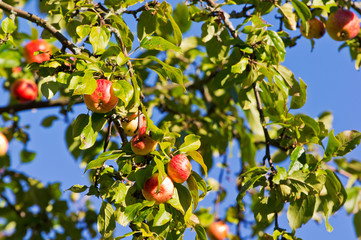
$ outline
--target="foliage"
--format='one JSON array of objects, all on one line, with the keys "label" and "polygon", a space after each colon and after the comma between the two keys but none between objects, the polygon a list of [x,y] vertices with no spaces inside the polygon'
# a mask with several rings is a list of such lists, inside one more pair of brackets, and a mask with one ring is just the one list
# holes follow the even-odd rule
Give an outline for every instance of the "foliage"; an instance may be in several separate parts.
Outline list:
[{"label": "foliage", "polygon": [[[360,13],[361,9],[356,1],[288,1],[236,0],[217,3],[212,0],[179,3],[107,0],[97,3],[87,0],[43,0],[38,2],[40,11],[46,15],[46,22],[37,16],[18,11],[27,1],[0,1],[1,28],[0,33],[0,74],[7,90],[17,78],[30,78],[36,81],[41,94],[36,101],[26,105],[17,104],[15,99],[11,98],[8,107],[0,108],[3,123],[2,130],[9,140],[24,142],[24,148],[21,152],[22,162],[27,163],[36,159],[36,153],[27,150],[26,144],[29,138],[26,128],[21,127],[18,112],[31,108],[61,106],[58,116],[50,115],[41,123],[47,128],[62,115],[66,116],[75,104],[82,104],[82,95],[94,93],[95,79],[104,78],[112,81],[115,95],[120,99],[117,107],[109,113],[80,113],[69,125],[66,132],[66,144],[75,160],[82,162],[90,179],[89,185],[75,185],[68,189],[74,196],[81,194],[102,199],[101,208],[94,210],[89,201],[79,210],[73,210],[68,205],[72,202],[63,200],[57,183],[46,185],[16,170],[7,154],[1,158],[0,204],[8,207],[0,209],[0,227],[3,239],[20,239],[30,235],[33,240],[43,235],[77,239],[100,233],[104,239],[120,239],[131,236],[135,239],[181,239],[185,230],[192,227],[198,239],[206,239],[206,228],[219,217],[216,209],[213,216],[208,209],[196,208],[209,191],[217,191],[217,206],[227,195],[221,182],[207,181],[207,172],[216,166],[216,155],[226,155],[235,143],[239,144],[241,168],[237,183],[238,196],[223,218],[229,224],[246,225],[244,210],[254,212],[252,226],[253,236],[265,239],[299,239],[295,231],[312,219],[325,218],[327,230],[333,231],[328,219],[343,206],[354,216],[355,229],[360,229],[360,187],[354,182],[360,178],[361,170],[360,163],[355,160],[348,161],[344,156],[360,144],[361,133],[355,130],[347,130],[335,135],[330,113],[324,112],[316,119],[298,112],[307,101],[307,84],[283,64],[287,48],[295,47],[300,36],[291,37],[290,32],[295,31],[302,25],[308,30],[308,20],[316,16],[325,22],[325,17],[338,6],[349,7]],[[143,183],[154,173],[158,172],[161,182],[166,176],[166,165],[174,154],[184,153],[202,168],[201,174],[193,171],[186,184],[175,184],[175,193],[169,201],[158,205],[142,196]],[[129,114],[137,112],[145,114],[151,137],[159,143],[158,149],[145,156],[135,156],[121,126]],[[26,41],[43,37],[54,44],[51,59],[42,63],[25,63],[22,54]],[[360,33],[356,38],[343,42],[340,48],[348,48],[358,70],[361,64]],[[266,15],[275,16],[281,22],[279,31],[270,30],[271,25],[263,20]],[[278,226],[278,214],[286,211],[291,233]],[[114,236],[114,230],[122,226],[130,226],[132,231],[122,236]],[[151,118],[155,107],[163,113],[161,121],[155,125]],[[33,24],[29,32],[22,32],[20,17]],[[345,186],[340,181],[337,173],[345,175],[354,181]],[[229,234],[229,239],[243,239],[238,231]],[[256,158],[257,151],[264,154],[263,165]],[[188,36],[191,28],[197,28],[198,35]],[[38,33],[35,24],[40,25],[42,32]],[[121,146],[114,140],[120,137],[122,141]],[[226,157],[223,167],[231,164]],[[267,230],[274,223],[274,231]],[[270,152],[271,145],[278,151]],[[238,10],[226,13],[229,8]],[[20,66],[22,71],[13,71]]]}]

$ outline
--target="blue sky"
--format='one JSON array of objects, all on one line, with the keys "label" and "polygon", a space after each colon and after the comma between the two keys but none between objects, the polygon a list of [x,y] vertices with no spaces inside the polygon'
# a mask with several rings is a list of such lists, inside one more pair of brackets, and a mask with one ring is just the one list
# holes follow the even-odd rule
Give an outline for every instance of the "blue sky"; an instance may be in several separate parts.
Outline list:
[{"label": "blue sky", "polygon": [[[333,126],[335,133],[353,129],[361,131],[361,106],[361,73],[355,70],[354,65],[347,50],[337,51],[342,42],[333,41],[326,33],[324,37],[316,41],[315,47],[312,53],[310,40],[302,38],[297,42],[297,46],[287,50],[285,65],[295,73],[296,78],[300,77],[308,85],[307,92],[307,101],[304,107],[293,113],[306,113],[315,118],[325,110],[331,111],[334,116]],[[83,175],[84,170],[74,160],[67,150],[65,140],[65,131],[67,124],[62,120],[55,121],[53,127],[49,128],[41,127],[40,123],[47,116],[58,113],[59,108],[21,112],[21,125],[32,124],[29,131],[31,138],[27,149],[38,152],[35,161],[28,164],[21,164],[19,158],[19,151],[23,145],[14,141],[10,143],[10,153],[12,160],[13,168],[46,182],[61,182],[61,188],[64,190],[76,184],[89,184],[87,175]],[[297,236],[306,239],[326,239],[330,240],[347,239],[356,239],[352,221],[352,217],[346,215],[346,211],[342,210],[330,218],[330,222],[334,229],[332,233],[327,232],[323,222],[319,225],[312,220],[296,232]],[[224,216],[226,208],[234,201],[235,196],[231,194],[227,198],[225,202],[221,204],[220,216]],[[84,104],[74,107],[75,112],[70,115],[70,119],[75,118],[78,114],[88,112]],[[0,88],[0,101],[2,107],[8,103],[9,94]],[[216,194],[211,194],[199,205],[204,206],[212,206]],[[280,216],[280,226],[289,229],[285,213]],[[361,149],[356,149],[346,157],[359,159]],[[218,178],[219,169],[215,168],[210,173],[210,177]],[[28,4],[24,10],[32,12],[37,12],[34,8],[34,4]],[[231,193],[235,194],[234,183],[228,183],[227,187]],[[194,239],[194,233],[187,233],[185,239]],[[235,171],[230,174],[231,180],[236,181]],[[278,26],[277,21],[269,17],[268,21]],[[298,29],[291,34],[296,35],[301,34]],[[99,205],[99,200],[94,198],[95,205]],[[345,184],[345,178],[340,178]],[[198,31],[194,29],[190,34]],[[261,157],[257,160],[261,161]],[[3,80],[0,80],[1,85]]]}]

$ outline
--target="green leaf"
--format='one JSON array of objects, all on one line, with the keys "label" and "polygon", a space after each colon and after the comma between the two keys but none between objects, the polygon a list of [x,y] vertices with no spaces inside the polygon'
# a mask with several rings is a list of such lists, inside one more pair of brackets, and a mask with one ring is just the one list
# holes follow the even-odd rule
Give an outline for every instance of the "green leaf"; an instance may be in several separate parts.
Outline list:
[{"label": "green leaf", "polygon": [[208,239],[207,236],[205,229],[200,225],[196,225],[194,228],[194,229],[196,232],[196,240],[206,240]]},{"label": "green leaf", "polygon": [[72,137],[74,138],[80,135],[85,127],[88,125],[89,121],[89,115],[85,114],[79,114],[74,122],[72,129]]},{"label": "green leaf", "polygon": [[248,58],[243,57],[239,62],[233,65],[232,64],[231,72],[234,73],[240,74],[243,73],[244,70],[246,70],[246,68],[249,63],[249,62]]},{"label": "green leaf", "polygon": [[353,218],[354,228],[356,232],[357,238],[360,239],[361,237],[361,211],[358,211],[354,216]]},{"label": "green leaf", "polygon": [[205,164],[202,156],[199,152],[195,151],[190,151],[186,153],[190,156],[191,156],[191,158],[201,165],[202,168],[205,174],[205,178],[207,178],[207,174],[208,170],[206,165]]},{"label": "green leaf", "polygon": [[355,130],[349,130],[340,133],[336,135],[336,138],[340,144],[340,145],[337,150],[334,154],[334,156],[343,156],[350,152],[354,149],[360,144],[361,136],[361,132],[359,132]]},{"label": "green leaf", "polygon": [[192,197],[193,203],[193,213],[196,209],[199,201],[199,191],[198,186],[196,180],[193,175],[190,175],[188,179],[187,180],[187,185],[189,190]]},{"label": "green leaf", "polygon": [[137,30],[138,38],[143,41],[143,37],[147,35],[151,35],[155,32],[156,28],[156,24],[154,24],[155,20],[156,20],[156,16],[153,15],[151,11],[142,11],[142,12],[139,17],[137,26]]},{"label": "green leaf", "polygon": [[120,150],[115,150],[111,151],[105,152],[99,155],[97,159],[93,160],[88,163],[84,173],[88,170],[90,169],[94,169],[102,167],[105,161],[110,160],[117,159],[123,155],[125,153]]},{"label": "green leaf", "polygon": [[294,10],[293,5],[288,2],[279,7],[279,11],[283,16],[284,23],[286,28],[290,30],[296,30],[297,21],[297,17],[293,10]]},{"label": "green leaf", "polygon": [[281,63],[282,61],[283,63],[286,52],[284,43],[282,39],[277,33],[277,32],[271,30],[267,30],[267,33],[271,41],[276,48],[279,52],[280,60]]},{"label": "green leaf", "polygon": [[110,33],[108,29],[104,26],[100,27],[92,27],[89,37],[89,40],[93,47],[94,54],[102,54],[107,46],[110,39]]},{"label": "green leaf", "polygon": [[288,173],[287,175],[287,170],[283,167],[278,167],[277,165],[278,172],[277,170],[277,174],[273,177],[273,182],[276,184],[280,184],[280,180],[284,180],[287,179]]},{"label": "green leaf", "polygon": [[87,149],[93,146],[95,142],[98,135],[98,132],[93,129],[91,121],[91,118],[89,118],[89,122],[87,126],[85,126],[80,135],[80,138],[81,144],[78,149],[83,149],[81,150]]},{"label": "green leaf", "polygon": [[1,27],[5,34],[6,33],[11,33],[15,31],[16,27],[16,26],[13,20],[8,17],[3,20],[2,19]]},{"label": "green leaf", "polygon": [[181,46],[180,45],[182,42],[182,33],[178,25],[175,21],[171,14],[168,12],[167,11],[166,15],[172,26],[173,30],[174,39],[177,46]]},{"label": "green leaf", "polygon": [[36,153],[34,152],[29,151],[24,149],[25,150],[22,150],[20,154],[20,158],[22,163],[28,163],[34,160],[36,156]]},{"label": "green leaf", "polygon": [[325,185],[327,192],[327,196],[326,196],[328,200],[333,202],[332,207],[332,213],[336,212],[336,211],[342,207],[345,202],[347,198],[347,194],[345,190],[343,185],[335,173],[329,170],[325,170],[327,174],[326,178]]},{"label": "green leaf", "polygon": [[192,134],[185,136],[184,143],[180,146],[181,147],[177,150],[182,153],[187,153],[191,151],[195,151],[198,150],[201,145],[200,137],[196,135]]},{"label": "green leaf", "polygon": [[104,114],[94,113],[92,113],[91,118],[91,122],[93,130],[97,132],[101,131],[104,127],[107,122],[107,120],[104,116]]},{"label": "green leaf", "polygon": [[99,233],[106,237],[109,237],[115,228],[115,223],[114,210],[112,205],[104,201],[103,200],[102,206],[101,206],[97,220],[97,228]]},{"label": "green leaf", "polygon": [[302,107],[303,107],[306,102],[307,95],[306,88],[307,90],[307,86],[300,78],[300,87],[299,92],[294,94],[292,97],[290,108],[291,109],[298,109]]},{"label": "green leaf", "polygon": [[83,39],[89,35],[91,30],[91,27],[88,25],[81,25],[76,27],[76,32],[81,39]]},{"label": "green leaf", "polygon": [[207,185],[203,178],[197,173],[193,171],[192,172],[191,176],[193,176],[197,184],[199,190],[200,190],[204,193],[202,193],[199,198],[201,199],[205,198],[204,197],[207,193]]},{"label": "green leaf", "polygon": [[328,138],[328,142],[325,153],[326,158],[322,159],[325,161],[329,161],[334,155],[337,150],[340,146],[341,144],[334,135],[334,130],[331,130],[329,133]]},{"label": "green leaf", "polygon": [[44,119],[43,120],[41,123],[42,126],[47,127],[51,127],[51,126],[55,120],[58,120],[58,117],[54,115],[53,116],[49,116]]},{"label": "green leaf", "polygon": [[173,50],[177,52],[181,52],[181,48],[168,41],[161,37],[157,36],[145,36],[141,42],[139,46],[149,50],[158,50],[162,51]]},{"label": "green leaf", "polygon": [[315,206],[316,200],[315,196],[313,195],[301,195],[304,196],[291,202],[287,212],[287,216],[289,223],[290,227],[294,230],[301,227],[301,225],[306,223],[312,218]]},{"label": "green leaf", "polygon": [[112,84],[112,87],[115,95],[127,106],[131,99],[132,99],[134,92],[133,86],[127,81],[123,80],[120,80]]},{"label": "green leaf", "polygon": [[292,3],[298,16],[301,18],[302,22],[302,24],[306,23],[306,21],[310,19],[312,16],[312,14],[310,10],[303,2],[296,0],[291,0]]},{"label": "green leaf", "polygon": [[[48,99],[50,99],[54,97],[54,96],[58,91],[62,84],[61,85],[54,76],[50,76],[43,78],[39,83],[39,84],[42,95]],[[60,78],[59,79],[60,81]]]},{"label": "green leaf", "polygon": [[95,90],[97,86],[97,81],[93,78],[93,74],[91,71],[87,70],[83,73],[85,73],[83,77],[77,76],[72,77],[70,82],[69,87],[70,89],[74,89],[73,95],[80,95],[85,94],[92,95]]},{"label": "green leaf", "polygon": [[158,176],[158,186],[159,188],[165,178],[167,177],[167,174],[166,174],[163,160],[157,155],[155,155],[154,158],[155,163],[159,173]]},{"label": "green leaf", "polygon": [[183,74],[181,70],[177,68],[171,66],[161,61],[157,58],[153,56],[148,56],[147,58],[152,60],[162,65],[163,69],[169,78],[172,82],[177,83],[184,87],[183,82]]},{"label": "green leaf", "polygon": [[166,211],[165,206],[164,204],[159,204],[159,209],[155,216],[154,217],[153,223],[153,227],[156,226],[161,226],[165,224],[171,220],[172,219],[172,215],[168,212]]},{"label": "green leaf", "polygon": [[69,190],[75,193],[79,193],[83,192],[89,188],[85,185],[77,185],[79,184],[75,185],[64,191],[68,191]]}]

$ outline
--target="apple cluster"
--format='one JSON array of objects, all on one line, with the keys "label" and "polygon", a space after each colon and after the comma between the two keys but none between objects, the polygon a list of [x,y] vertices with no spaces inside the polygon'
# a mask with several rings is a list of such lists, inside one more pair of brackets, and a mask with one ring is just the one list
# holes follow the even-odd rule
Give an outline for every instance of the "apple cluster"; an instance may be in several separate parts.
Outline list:
[{"label": "apple cluster", "polygon": [[307,32],[303,25],[300,26],[301,34],[305,37],[309,39],[319,39],[325,34],[326,30],[331,38],[337,41],[344,41],[349,40],[357,36],[360,30],[360,25],[359,20],[355,13],[349,10],[343,9],[338,9],[331,13],[326,21],[326,25],[320,20],[316,18],[313,18],[307,21],[308,29]]},{"label": "apple cluster", "polygon": [[[178,154],[171,158],[167,168],[168,176],[161,180],[163,181],[159,185],[159,174],[157,173],[153,174],[145,183],[142,191],[144,198],[150,201],[155,201],[156,204],[164,203],[172,197],[174,193],[174,186],[173,182],[182,183],[186,181],[190,175],[192,167],[190,162],[185,154]],[[138,111],[134,113],[130,113],[122,119],[122,127],[125,133],[128,137],[132,137],[130,141],[131,145],[131,149],[135,155],[142,156],[146,156],[157,148],[158,142],[153,139],[147,132],[146,119],[143,113]],[[104,79],[98,79],[95,91],[90,95],[83,95],[84,101],[88,109],[97,113],[105,113],[110,111],[115,108],[118,103],[118,99],[115,95],[113,90],[111,81]]]},{"label": "apple cluster", "polygon": [[[37,98],[38,94],[38,89],[37,85],[33,80],[26,78],[17,78],[12,84],[10,88],[10,92],[12,97],[16,99],[20,104],[27,104],[33,101]],[[41,63],[49,60],[52,52],[51,47],[49,43],[42,39],[37,39],[39,40],[34,40],[29,42],[24,48],[24,57],[26,62],[30,64],[31,63]],[[19,67],[13,69],[13,74],[19,74],[23,70]]]}]

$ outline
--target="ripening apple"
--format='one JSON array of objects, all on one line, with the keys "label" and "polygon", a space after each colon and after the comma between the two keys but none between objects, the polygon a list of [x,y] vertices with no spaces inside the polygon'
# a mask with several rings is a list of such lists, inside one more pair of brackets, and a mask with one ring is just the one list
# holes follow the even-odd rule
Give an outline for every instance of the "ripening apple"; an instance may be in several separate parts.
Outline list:
[{"label": "ripening apple", "polygon": [[22,68],[20,67],[16,67],[12,68],[12,73],[17,74],[21,72],[22,70]]},{"label": "ripening apple", "polygon": [[318,39],[322,37],[325,33],[326,32],[325,25],[322,21],[316,18],[311,18],[313,19],[308,20],[309,29],[307,34],[306,31],[303,27],[303,25],[301,25],[300,29],[303,36],[309,39],[313,39],[314,38]]},{"label": "ripening apple", "polygon": [[225,222],[221,221],[214,221],[209,227],[207,231],[208,234],[211,240],[221,240],[226,239],[229,231],[229,227],[228,226]]},{"label": "ripening apple", "polygon": [[0,132],[0,157],[4,156],[7,152],[8,148],[8,140],[4,134]]},{"label": "ripening apple", "polygon": [[[41,39],[31,41],[25,46],[24,51],[24,55],[26,62],[31,63],[35,62],[40,63],[44,62],[45,61],[50,60],[50,56],[52,52],[51,47],[49,43],[42,39]],[[43,52],[36,55],[33,54],[36,52]]]},{"label": "ripening apple", "polygon": [[115,108],[115,107],[118,103],[118,98],[114,93],[112,86],[112,82],[108,80],[104,79],[98,79],[97,82],[97,86],[94,92],[90,95],[84,94],[83,97],[85,103],[88,109],[94,112],[99,113],[106,113],[110,111]]},{"label": "ripening apple", "polygon": [[[146,133],[146,119],[144,115],[144,114],[139,115],[141,116],[140,121],[139,120],[138,116],[138,112],[136,113],[130,114],[125,118],[122,121],[122,126],[127,136],[133,136],[138,134],[143,135]],[[138,126],[138,122],[139,124],[139,129]]]},{"label": "ripening apple", "polygon": [[29,79],[19,79],[12,83],[12,84],[10,88],[10,92],[13,97],[18,100],[19,103],[24,104],[34,101],[37,98],[38,94],[38,88],[35,82]]},{"label": "ripening apple", "polygon": [[135,135],[131,140],[131,148],[133,152],[137,155],[143,156],[148,155],[148,154],[156,149],[158,142],[154,140],[147,134],[142,135],[138,134],[139,135]]},{"label": "ripening apple", "polygon": [[326,27],[327,31],[331,38],[338,41],[343,41],[348,40],[353,38],[358,34],[360,29],[360,25],[359,20],[355,13],[351,11],[344,9],[338,9],[337,11],[330,14],[326,23]]},{"label": "ripening apple", "polygon": [[169,176],[174,182],[178,183],[182,183],[187,180],[191,173],[191,171],[192,167],[190,162],[185,154],[178,154],[172,158],[168,164],[167,171]]},{"label": "ripening apple", "polygon": [[145,182],[144,187],[142,190],[142,193],[145,198],[146,199],[150,201],[155,201],[156,204],[164,203],[171,199],[174,193],[174,185],[172,181],[169,177],[166,177],[160,185],[158,190],[158,173],[155,173]]}]

